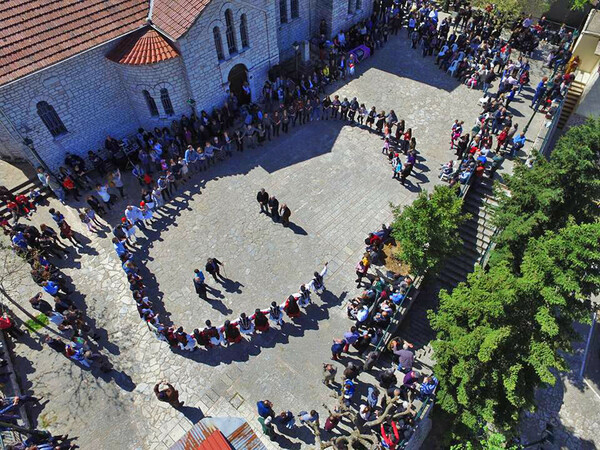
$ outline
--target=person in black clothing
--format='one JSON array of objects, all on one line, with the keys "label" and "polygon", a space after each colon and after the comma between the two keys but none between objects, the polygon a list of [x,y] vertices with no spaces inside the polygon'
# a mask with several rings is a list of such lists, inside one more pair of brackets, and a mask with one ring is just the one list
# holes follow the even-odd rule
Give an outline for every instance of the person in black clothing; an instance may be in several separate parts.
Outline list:
[{"label": "person in black clothing", "polygon": [[59,353],[65,353],[66,344],[61,340],[57,338],[57,339],[50,337],[52,336],[46,335],[44,339],[44,342],[49,345],[48,346],[54,350]]},{"label": "person in black clothing", "polygon": [[46,315],[49,315],[53,310],[52,306],[46,301],[42,299],[42,294],[41,292],[29,300],[30,303],[33,308],[37,310]]},{"label": "person in black clothing", "polygon": [[226,279],[220,274],[220,267],[218,266],[224,265],[218,259],[214,258],[209,258],[206,263],[205,270],[212,275],[216,282],[221,281],[217,278],[219,277],[224,280]]},{"label": "person in black clothing", "polygon": [[193,279],[195,290],[199,297],[206,301],[208,301],[207,291],[204,274],[198,269],[195,270],[195,275]]},{"label": "person in black clothing", "polygon": [[279,203],[275,196],[271,196],[268,201],[268,205],[271,210],[271,214],[274,220],[277,222],[279,221]]},{"label": "person in black clothing", "polygon": [[71,168],[72,170],[75,166],[79,166],[84,172],[85,170],[85,162],[80,156],[72,154],[68,152],[66,154],[65,160],[65,164]]},{"label": "person in black clothing", "polygon": [[86,200],[88,204],[94,212],[100,216],[102,216],[107,213],[106,212],[106,211],[98,199],[96,199],[93,195],[89,195],[86,199]]},{"label": "person in black clothing", "polygon": [[66,298],[63,298],[56,296],[54,298],[55,305],[54,308],[58,313],[63,314],[73,305],[72,301]]},{"label": "person in black clothing", "polygon": [[259,203],[261,208],[261,212],[264,212],[268,214],[268,208],[269,196],[267,192],[266,192],[264,188],[262,188],[257,194],[257,200]]},{"label": "person in black clothing", "polygon": [[283,226],[285,227],[289,226],[289,219],[291,215],[291,211],[287,205],[283,204],[280,209],[280,213],[282,221]]},{"label": "person in black clothing", "polygon": [[400,180],[402,185],[404,185],[407,177],[409,176],[412,171],[413,167],[413,164],[407,163],[402,170]]}]

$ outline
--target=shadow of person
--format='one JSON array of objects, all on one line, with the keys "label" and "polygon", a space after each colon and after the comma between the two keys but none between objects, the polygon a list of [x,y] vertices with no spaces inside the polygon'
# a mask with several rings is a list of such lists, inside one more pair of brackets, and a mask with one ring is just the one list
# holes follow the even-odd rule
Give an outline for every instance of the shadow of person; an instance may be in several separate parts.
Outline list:
[{"label": "shadow of person", "polygon": [[214,309],[220,312],[221,314],[226,315],[231,314],[233,311],[229,308],[221,301],[217,299],[209,299],[207,303]]},{"label": "shadow of person", "polygon": [[216,298],[224,298],[224,296],[219,289],[217,289],[207,284],[205,284],[206,288],[208,293]]},{"label": "shadow of person", "polygon": [[124,391],[131,392],[135,389],[136,385],[133,381],[131,377],[123,371],[117,371],[113,370],[106,375],[109,375],[108,379],[112,378],[117,385]]},{"label": "shadow of person", "polygon": [[190,422],[195,423],[199,422],[201,420],[206,417],[200,408],[188,406],[183,406],[177,410],[182,413]]},{"label": "shadow of person", "polygon": [[425,184],[423,183],[429,182],[429,178],[422,172],[424,172],[423,170],[420,172],[415,172],[413,171],[411,175],[415,178],[420,181],[420,184]]},{"label": "shadow of person", "polygon": [[113,343],[109,341],[107,329],[106,331],[104,328],[96,328],[94,320],[94,326],[97,336],[98,334],[98,339],[96,339],[96,343],[102,348],[114,355],[119,355],[120,351],[119,347]]},{"label": "shadow of person", "polygon": [[302,227],[298,225],[293,222],[289,222],[288,227],[286,228],[288,228],[294,232],[295,234],[302,235],[307,235],[308,233]]},{"label": "shadow of person", "polygon": [[278,432],[274,433],[273,440],[275,442],[282,448],[289,449],[293,450],[302,448],[302,444],[294,442],[287,438],[284,433],[291,430],[278,428]]},{"label": "shadow of person", "polygon": [[413,192],[421,192],[422,189],[421,189],[420,185],[416,185],[411,182],[409,179],[405,180],[405,184],[403,185],[408,191]]},{"label": "shadow of person", "polygon": [[246,287],[241,283],[227,278],[223,278],[223,280],[222,284],[226,292],[233,293],[242,293],[242,291],[241,287]]}]

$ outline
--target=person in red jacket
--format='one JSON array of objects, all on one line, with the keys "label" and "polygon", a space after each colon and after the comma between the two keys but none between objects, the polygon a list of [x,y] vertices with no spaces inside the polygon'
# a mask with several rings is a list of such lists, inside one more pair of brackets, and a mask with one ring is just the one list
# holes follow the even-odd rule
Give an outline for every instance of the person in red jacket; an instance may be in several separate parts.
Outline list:
[{"label": "person in red jacket", "polygon": [[296,318],[300,317],[301,313],[301,312],[296,299],[293,295],[290,295],[287,299],[283,309],[290,318]]},{"label": "person in red jacket", "polygon": [[8,316],[5,311],[0,318],[0,329],[9,334],[16,339],[23,335],[23,331],[18,328],[13,320]]}]

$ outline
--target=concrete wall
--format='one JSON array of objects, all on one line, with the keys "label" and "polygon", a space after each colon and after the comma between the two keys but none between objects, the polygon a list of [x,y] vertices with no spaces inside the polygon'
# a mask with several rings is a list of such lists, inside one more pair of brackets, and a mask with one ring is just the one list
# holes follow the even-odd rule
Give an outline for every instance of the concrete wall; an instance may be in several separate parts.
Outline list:
[{"label": "concrete wall", "polygon": [[599,36],[583,33],[579,38],[573,50],[573,55],[578,55],[581,59],[581,63],[578,70],[589,73],[595,71],[600,60],[600,55],[596,55],[595,51],[600,40]]},{"label": "concrete wall", "polygon": [[589,117],[600,117],[600,82],[598,82],[599,75],[597,71],[589,81],[583,96],[575,112],[580,116]]},{"label": "concrete wall", "polygon": [[[149,65],[127,65],[111,62],[114,68],[120,75],[131,106],[138,122],[143,128],[152,129],[157,126],[169,126],[172,120],[180,117],[184,114],[189,116],[192,110],[187,103],[190,97],[185,77],[183,64],[180,57]],[[175,114],[168,116],[162,104],[160,92],[162,88],[167,88]],[[152,117],[142,91],[147,90],[153,98],[159,111],[159,117]]]},{"label": "concrete wall", "polygon": [[[66,151],[85,155],[88,150],[102,147],[107,134],[119,137],[126,135],[135,129],[137,121],[127,98],[123,93],[121,80],[113,65],[103,56],[110,50],[110,43],[63,62],[57,65],[9,85],[0,88],[0,108],[6,116],[2,121],[9,121],[19,131],[33,140],[34,146],[50,167],[54,169],[63,163]],[[45,101],[53,106],[68,131],[65,135],[53,137],[37,114],[36,106],[39,101]],[[7,139],[5,132],[1,132],[1,142]],[[15,143],[10,149],[20,148]]]},{"label": "concrete wall", "polygon": [[[228,75],[232,68],[238,64],[244,64],[249,72],[249,81],[252,91],[252,100],[259,98],[264,82],[267,78],[269,69],[279,61],[278,38],[277,27],[279,23],[279,11],[277,2],[265,0],[252,2],[253,8],[247,2],[223,1],[212,1],[189,31],[178,40],[183,62],[189,83],[191,96],[196,102],[197,110],[205,109],[209,112],[213,107],[222,105],[228,96]],[[238,50],[235,54],[228,54],[226,35],[225,12],[229,7],[233,12]],[[241,38],[239,30],[240,18],[242,14],[246,14],[248,27],[249,48],[241,49]],[[214,26],[219,26],[225,59],[221,61],[218,60],[213,37]]]}]

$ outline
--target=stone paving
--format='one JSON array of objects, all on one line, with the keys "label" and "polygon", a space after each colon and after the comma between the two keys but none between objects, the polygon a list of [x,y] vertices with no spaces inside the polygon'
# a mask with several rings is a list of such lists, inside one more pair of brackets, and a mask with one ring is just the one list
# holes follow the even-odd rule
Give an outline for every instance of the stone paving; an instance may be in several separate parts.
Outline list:
[{"label": "stone paving", "polygon": [[[234,415],[244,417],[256,428],[255,404],[259,399],[271,398],[277,411],[289,409],[295,412],[314,408],[324,413],[321,404],[328,401],[328,389],[321,384],[321,364],[329,360],[331,339],[342,334],[350,325],[340,304],[355,295],[354,266],[363,248],[364,236],[391,218],[389,203],[410,204],[420,189],[431,189],[438,181],[438,166],[449,159],[448,136],[453,119],[460,118],[469,126],[479,111],[477,101],[481,92],[467,89],[435,67],[432,60],[410,50],[403,33],[362,65],[357,78],[340,87],[338,93],[386,110],[392,109],[413,128],[421,158],[406,188],[391,178],[391,168],[381,154],[381,137],[337,121],[317,122],[297,128],[270,144],[239,154],[188,182],[148,234],[137,257],[143,260],[148,282],[156,297],[151,299],[167,319],[192,331],[208,318],[217,323],[283,299],[311,277],[324,261],[330,261],[330,273],[326,281],[328,292],[313,302],[301,319],[267,335],[216,352],[172,353],[166,343],[157,341],[140,320],[109,239],[84,232],[73,210],[62,208],[68,221],[90,240],[85,251],[66,263],[65,273],[71,276],[89,315],[103,334],[101,345],[116,369],[107,376],[84,370],[31,338],[16,346],[17,364],[25,380],[23,388],[47,400],[34,418],[38,425],[60,433],[69,432],[83,449],[165,449],[178,439],[202,416]],[[216,257],[225,263],[225,275],[232,281],[223,286],[207,280],[219,292],[214,302],[202,302],[193,291],[192,270],[203,266],[207,257]],[[293,227],[284,228],[260,212],[254,196],[262,186],[291,207]],[[187,406],[179,412],[156,400],[151,389],[159,379],[167,379],[176,386]],[[308,430],[298,430],[296,435],[279,441],[283,448],[305,448],[313,439]],[[23,302],[38,290],[24,274],[20,295]],[[51,221],[46,208],[34,216],[34,222]],[[138,192],[138,187],[130,184],[127,192]]]}]

